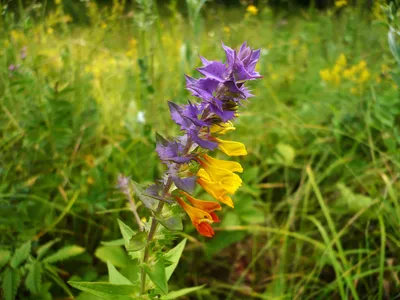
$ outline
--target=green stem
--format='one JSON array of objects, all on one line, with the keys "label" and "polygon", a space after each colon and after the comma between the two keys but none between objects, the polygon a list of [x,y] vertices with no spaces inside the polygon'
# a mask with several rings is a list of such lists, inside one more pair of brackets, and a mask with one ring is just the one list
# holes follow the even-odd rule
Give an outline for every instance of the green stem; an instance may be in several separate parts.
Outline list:
[{"label": "green stem", "polygon": [[[143,265],[141,269],[141,294],[145,293],[146,275],[145,268],[144,270],[144,265],[146,264],[149,257],[150,252],[148,251],[150,250],[149,246],[154,237],[158,223],[158,222],[154,216],[153,215],[152,220],[151,227],[148,235],[146,245],[142,262]],[[171,177],[169,177],[163,191],[163,197],[167,194],[172,184],[172,182]],[[155,215],[159,215],[161,212],[163,208],[165,202],[161,201],[159,201],[155,214]]]}]

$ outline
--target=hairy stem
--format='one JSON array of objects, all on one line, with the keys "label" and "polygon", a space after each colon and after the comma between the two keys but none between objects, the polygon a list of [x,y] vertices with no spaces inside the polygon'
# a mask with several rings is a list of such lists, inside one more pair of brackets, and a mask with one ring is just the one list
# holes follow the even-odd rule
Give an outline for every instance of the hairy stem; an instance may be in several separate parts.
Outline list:
[{"label": "hairy stem", "polygon": [[[144,267],[148,260],[150,252],[150,248],[149,246],[154,237],[158,223],[158,222],[153,215],[152,221],[145,248],[142,263],[143,265],[141,269],[141,294],[145,294],[146,274]],[[162,199],[166,196],[170,189],[172,185],[172,178],[168,176],[168,179],[164,187],[162,194]],[[186,155],[190,150],[190,149],[193,144],[192,140],[188,137],[187,143],[183,151],[182,155]],[[164,206],[165,202],[163,201],[159,201],[155,214],[156,216],[160,214]]]},{"label": "hairy stem", "polygon": [[[154,216],[152,220],[151,226],[147,239],[146,245],[142,262],[142,264],[146,264],[149,257],[150,252],[148,251],[150,250],[149,245],[151,241],[152,241],[157,228],[158,222]],[[146,274],[144,267],[144,266],[142,266],[141,271],[141,294],[145,294]],[[163,191],[163,197],[167,194],[172,184],[172,179],[169,177]],[[165,202],[161,201],[159,201],[155,214],[158,215],[162,210]]]}]

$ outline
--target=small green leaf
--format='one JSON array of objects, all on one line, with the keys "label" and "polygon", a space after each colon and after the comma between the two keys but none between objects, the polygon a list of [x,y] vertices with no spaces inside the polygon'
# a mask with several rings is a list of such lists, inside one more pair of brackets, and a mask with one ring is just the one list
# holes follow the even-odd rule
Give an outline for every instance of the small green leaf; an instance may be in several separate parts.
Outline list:
[{"label": "small green leaf", "polygon": [[125,245],[125,243],[124,239],[116,239],[118,240],[106,241],[102,241],[101,244],[105,246],[121,246]]},{"label": "small green leaf", "polygon": [[167,280],[169,280],[174,271],[177,266],[187,241],[187,239],[183,239],[178,245],[164,254],[164,258],[166,262],[170,263],[170,265],[166,267],[166,276]]},{"label": "small green leaf", "polygon": [[205,285],[200,285],[202,286],[198,286],[187,288],[182,289],[177,291],[173,291],[166,295],[160,297],[162,298],[159,299],[164,300],[174,300],[185,295],[201,289],[205,287]]},{"label": "small green leaf", "polygon": [[107,300],[127,300],[137,299],[139,298],[134,296],[137,294],[136,288],[131,285],[119,285],[103,282],[83,282],[69,281],[68,283],[75,288],[89,293]]},{"label": "small green leaf", "polygon": [[25,283],[26,287],[34,294],[38,294],[39,293],[41,289],[41,285],[42,267],[40,262],[39,261],[35,261],[30,265],[29,270],[29,272],[26,278]]},{"label": "small green leaf", "polygon": [[154,211],[155,211],[158,204],[158,201],[153,198],[149,196],[145,193],[145,187],[131,180],[132,184],[133,190],[135,194],[146,207]]},{"label": "small green leaf", "polygon": [[19,288],[21,278],[19,270],[16,270],[11,268],[7,268],[4,273],[3,276],[3,282],[2,286],[4,298],[6,300],[14,300],[17,294],[18,286]]},{"label": "small green leaf", "polygon": [[21,246],[19,249],[17,249],[12,258],[10,263],[11,267],[15,269],[23,262],[27,259],[30,253],[31,249],[31,242],[29,241]]},{"label": "small green leaf", "polygon": [[295,156],[295,151],[293,147],[287,144],[280,143],[276,146],[278,153],[278,155],[277,160],[282,162],[284,165],[289,166],[293,164]]},{"label": "small green leaf", "polygon": [[127,265],[128,265],[131,260],[127,254],[121,247],[117,246],[103,246],[98,248],[97,248],[95,252],[95,256],[104,262],[110,261],[114,266],[119,267],[123,267]]},{"label": "small green leaf", "polygon": [[183,226],[181,217],[178,215],[175,215],[165,218],[160,217],[156,218],[163,226],[170,230],[175,231],[181,231],[183,230]]},{"label": "small green leaf", "polygon": [[7,264],[11,257],[11,252],[9,250],[1,249],[0,250],[0,270]]},{"label": "small green leaf", "polygon": [[52,246],[60,240],[61,239],[57,238],[45,244],[38,248],[37,253],[37,259],[40,260],[47,252]]},{"label": "small green leaf", "polygon": [[129,241],[127,248],[126,246],[127,251],[138,251],[142,249],[146,246],[147,238],[147,233],[143,231],[144,232],[140,232],[133,236],[131,238]]},{"label": "small green leaf", "polygon": [[155,285],[160,289],[162,293],[167,294],[168,292],[168,287],[166,274],[166,270],[164,262],[162,258],[160,258],[151,268],[145,264],[144,268],[147,274]]},{"label": "small green leaf", "polygon": [[81,247],[76,245],[71,245],[73,246],[67,246],[59,250],[55,253],[54,254],[47,257],[43,260],[43,262],[51,264],[52,263],[68,259],[74,256],[81,254],[85,251],[85,249]]},{"label": "small green leaf", "polygon": [[132,237],[133,236],[137,233],[130,228],[130,227],[120,220],[118,218],[118,224],[122,235],[125,243],[125,248],[127,248],[129,247],[129,243]]},{"label": "small green leaf", "polygon": [[107,261],[107,265],[109,277],[109,282],[113,284],[126,285],[132,285],[132,282],[120,273],[119,272],[111,263],[112,262]]}]

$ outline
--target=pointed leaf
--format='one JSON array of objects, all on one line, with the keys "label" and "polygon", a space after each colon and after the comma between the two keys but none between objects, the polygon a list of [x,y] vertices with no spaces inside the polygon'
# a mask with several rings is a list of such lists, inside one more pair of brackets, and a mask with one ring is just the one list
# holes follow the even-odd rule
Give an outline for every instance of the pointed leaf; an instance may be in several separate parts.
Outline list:
[{"label": "pointed leaf", "polygon": [[81,254],[85,251],[85,249],[81,247],[76,245],[71,245],[73,246],[67,246],[59,250],[55,253],[43,259],[43,262],[51,264],[52,263],[68,259],[74,256]]},{"label": "pointed leaf", "polygon": [[111,263],[112,262],[107,261],[107,265],[109,277],[109,282],[113,284],[126,285],[132,285],[132,282],[120,273],[119,272]]},{"label": "pointed leaf", "polygon": [[173,291],[166,295],[160,297],[162,298],[159,299],[164,300],[173,300],[178,299],[178,298],[190,293],[201,289],[205,287],[205,285],[200,285],[202,286],[198,286],[187,288],[182,289],[177,291]]},{"label": "pointed leaf", "polygon": [[69,281],[68,283],[75,288],[89,293],[107,300],[129,300],[136,299],[139,298],[134,296],[137,294],[136,288],[131,285],[119,285],[103,282],[83,282]]},{"label": "pointed leaf", "polygon": [[60,240],[61,239],[57,238],[45,244],[38,248],[37,253],[37,259],[40,260],[47,252],[52,246]]},{"label": "pointed leaf", "polygon": [[125,248],[127,248],[129,247],[129,243],[131,239],[131,238],[137,233],[130,228],[130,227],[120,220],[118,218],[118,223],[120,230],[120,231],[122,235],[124,240]]},{"label": "pointed leaf", "polygon": [[31,242],[29,241],[21,246],[19,249],[17,249],[12,258],[10,263],[11,267],[15,269],[23,262],[27,259],[30,253],[31,249]]},{"label": "pointed leaf", "polygon": [[129,251],[138,251],[142,249],[146,246],[147,240],[147,233],[143,231],[142,231],[133,236],[132,237],[129,241],[128,247],[125,248]]},{"label": "pointed leaf", "polygon": [[168,287],[166,274],[166,270],[163,259],[161,257],[151,268],[145,264],[144,268],[147,274],[155,285],[160,289],[162,293],[167,294],[168,292]]},{"label": "pointed leaf", "polygon": [[148,196],[145,192],[145,188],[139,184],[133,181],[131,181],[132,183],[133,190],[135,194],[146,207],[154,211],[155,211],[158,204],[158,201],[153,198]]},{"label": "pointed leaf", "polygon": [[116,239],[118,240],[106,241],[102,241],[101,244],[105,246],[124,246],[125,244],[125,243],[124,239]]},{"label": "pointed leaf", "polygon": [[4,298],[6,300],[14,300],[17,294],[17,292],[20,282],[21,279],[19,270],[11,269],[13,268],[7,268],[3,275],[3,281],[2,286]]},{"label": "pointed leaf", "polygon": [[167,218],[163,218],[161,217],[156,218],[163,226],[170,230],[176,231],[180,231],[183,230],[183,226],[181,217],[178,215],[174,215]]},{"label": "pointed leaf", "polygon": [[179,244],[172,249],[168,251],[168,252],[164,254],[164,258],[166,262],[170,263],[170,265],[166,267],[166,276],[167,280],[169,280],[174,271],[177,266],[187,241],[187,239],[183,239]]},{"label": "pointed leaf", "polygon": [[130,260],[131,260],[127,254],[121,247],[117,246],[103,246],[96,249],[95,256],[104,262],[110,261],[114,266],[119,267],[123,267],[129,264]]},{"label": "pointed leaf", "polygon": [[11,251],[3,249],[0,249],[0,270],[8,263],[11,257]]},{"label": "pointed leaf", "polygon": [[38,261],[34,261],[31,265],[29,269],[29,272],[26,278],[25,283],[26,287],[31,291],[31,293],[35,294],[39,293],[41,289],[41,285],[42,267],[40,262]]}]

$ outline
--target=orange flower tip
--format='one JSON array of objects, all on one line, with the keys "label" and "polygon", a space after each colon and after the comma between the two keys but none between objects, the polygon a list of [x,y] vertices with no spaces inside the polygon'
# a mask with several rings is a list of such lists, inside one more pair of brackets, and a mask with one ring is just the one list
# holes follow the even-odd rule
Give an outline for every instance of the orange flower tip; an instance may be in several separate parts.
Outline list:
[{"label": "orange flower tip", "polygon": [[210,214],[212,217],[213,221],[218,223],[219,221],[220,223],[220,220],[217,215],[213,212],[210,213]]},{"label": "orange flower tip", "polygon": [[196,228],[201,235],[208,237],[212,237],[215,233],[210,224],[206,222],[200,222],[196,227]]}]

